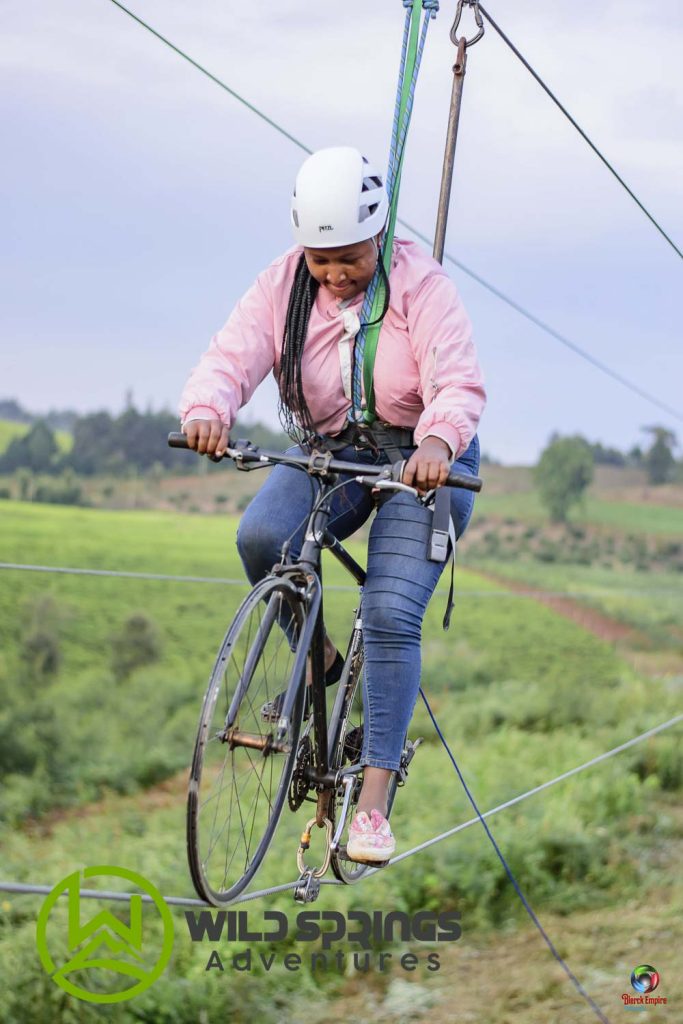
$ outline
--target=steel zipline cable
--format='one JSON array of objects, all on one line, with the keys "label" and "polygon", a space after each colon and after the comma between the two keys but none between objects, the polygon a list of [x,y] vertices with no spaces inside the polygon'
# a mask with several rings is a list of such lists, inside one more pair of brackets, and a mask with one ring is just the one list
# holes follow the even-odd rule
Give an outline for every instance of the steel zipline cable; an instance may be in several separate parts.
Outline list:
[{"label": "steel zipline cable", "polygon": [[[544,332],[617,382],[662,411],[683,422],[683,411],[674,408],[611,368],[547,324],[448,252],[444,252],[444,258],[457,267],[486,290]],[[117,7],[154,36],[285,138],[307,154],[312,154],[313,150],[219,78],[118,0],[109,0]],[[431,247],[432,241],[422,232],[398,216],[398,221],[417,238]]]},{"label": "steel zipline cable", "polygon": [[[396,864],[468,828],[509,808],[634,746],[682,722],[682,712],[603,753],[482,813],[477,811],[477,816],[465,821],[450,829],[427,840],[391,859],[388,867]],[[12,882],[0,880],[0,891],[19,894],[48,895],[53,887],[47,885]],[[242,894],[225,906],[231,906],[295,888],[299,884],[298,880]],[[198,907],[212,907],[213,905],[197,898],[170,896],[165,896],[163,900],[171,906]],[[130,899],[130,893],[87,890],[81,890],[81,897],[125,901]],[[368,868],[361,880],[389,868]],[[322,885],[344,885],[339,879],[320,879]],[[142,895],[143,901],[149,902],[151,897]],[[442,735],[439,730],[441,741],[446,745]]]},{"label": "steel zipline cable", "polygon": [[[183,575],[121,570],[98,569],[8,562],[0,562],[0,571],[17,571],[67,575],[129,579],[144,581],[172,582],[247,587],[252,586],[247,579]],[[608,587],[588,591],[574,590],[561,591],[542,589],[532,589],[521,591],[491,589],[487,590],[467,589],[462,591],[463,596],[478,598],[595,598],[601,596],[637,597],[643,595],[674,596],[679,597],[679,591],[670,587],[645,587],[620,589],[617,595]],[[344,585],[326,584],[325,589],[334,592],[358,593],[358,585]],[[447,593],[447,587],[436,589],[435,594]],[[511,585],[518,581],[510,580]]]},{"label": "steel zipline cable", "polygon": [[611,163],[603,154],[540,76],[529,63],[510,39],[480,3],[478,3],[480,12],[499,36],[510,49],[536,81],[578,132],[593,151],[672,248],[683,259],[683,252],[675,243],[627,184]]}]

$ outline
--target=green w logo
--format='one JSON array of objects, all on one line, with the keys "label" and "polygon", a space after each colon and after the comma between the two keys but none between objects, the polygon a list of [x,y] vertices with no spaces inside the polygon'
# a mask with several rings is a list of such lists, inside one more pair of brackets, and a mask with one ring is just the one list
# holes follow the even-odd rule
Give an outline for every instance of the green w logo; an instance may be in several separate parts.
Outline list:
[{"label": "green w logo", "polygon": [[[167,965],[173,947],[173,922],[170,911],[156,888],[145,877],[126,869],[110,866],[96,866],[70,874],[54,887],[42,906],[37,923],[37,948],[44,968],[61,988],[80,999],[98,1003],[112,1003],[130,999],[146,989],[159,977]],[[107,876],[123,879],[145,892],[150,899],[143,936],[143,898],[138,892],[130,896],[127,925],[107,909],[102,910],[89,920],[82,922],[81,879],[91,879],[97,876]],[[60,896],[68,896],[68,921],[65,929],[59,901]],[[66,930],[68,955],[51,953],[51,949],[63,949]],[[160,916],[164,934],[160,937],[154,923]],[[122,988],[121,981],[133,983]]]}]

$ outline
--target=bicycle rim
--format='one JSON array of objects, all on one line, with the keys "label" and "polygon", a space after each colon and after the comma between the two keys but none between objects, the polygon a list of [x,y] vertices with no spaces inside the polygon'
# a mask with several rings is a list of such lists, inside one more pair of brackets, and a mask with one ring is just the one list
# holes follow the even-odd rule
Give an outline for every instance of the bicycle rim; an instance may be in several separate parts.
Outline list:
[{"label": "bicycle rim", "polygon": [[202,708],[191,770],[187,809],[187,848],[191,874],[198,896],[218,906],[235,898],[254,877],[262,863],[280,817],[295,760],[303,706],[303,684],[295,703],[288,733],[281,744],[275,744],[277,724],[261,721],[260,706],[288,687],[293,671],[298,639],[292,648],[279,622],[287,623],[300,638],[305,620],[305,605],[290,581],[272,577],[255,587],[240,607],[219,650]]}]

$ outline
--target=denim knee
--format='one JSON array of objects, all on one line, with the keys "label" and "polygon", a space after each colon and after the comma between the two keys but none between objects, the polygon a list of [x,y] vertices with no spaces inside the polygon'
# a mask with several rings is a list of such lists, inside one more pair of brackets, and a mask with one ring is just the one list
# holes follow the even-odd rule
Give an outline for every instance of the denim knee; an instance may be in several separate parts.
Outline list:
[{"label": "denim knee", "polygon": [[279,559],[281,548],[285,538],[277,527],[277,522],[270,518],[249,517],[249,507],[241,518],[236,537],[237,549],[243,564],[253,582],[254,570],[257,575],[264,575]]},{"label": "denim knee", "polygon": [[366,590],[363,597],[363,627],[366,640],[382,644],[398,643],[402,646],[420,645],[423,609],[405,594]]}]

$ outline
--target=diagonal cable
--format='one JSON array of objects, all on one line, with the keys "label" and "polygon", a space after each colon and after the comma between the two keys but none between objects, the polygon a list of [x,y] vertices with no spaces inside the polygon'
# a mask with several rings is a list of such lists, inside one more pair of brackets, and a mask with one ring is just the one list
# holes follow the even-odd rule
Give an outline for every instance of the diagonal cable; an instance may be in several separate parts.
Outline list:
[{"label": "diagonal cable", "polygon": [[[453,264],[499,299],[546,333],[622,385],[666,413],[683,422],[683,413],[650,394],[635,383],[613,370],[545,323],[450,254],[445,251],[444,258]],[[118,0],[110,0],[114,4],[176,53],[270,126],[304,152],[310,155],[313,151],[302,142],[169,40],[146,22],[131,11]],[[399,217],[397,220],[413,234],[431,247],[431,239]]]},{"label": "diagonal cable", "polygon": [[117,0],[110,1],[190,64],[194,67],[273,128],[298,147],[310,155],[313,151],[285,129],[274,121],[264,113],[203,66],[196,61],[150,25]]},{"label": "diagonal cable", "polygon": [[673,241],[634,193],[614,167],[602,153],[561,102],[490,15],[480,3],[478,8],[491,26],[521,62],[553,102],[569,121],[615,178],[672,248],[683,259],[683,252]]},{"label": "diagonal cable", "polygon": [[[446,251],[443,256],[487,290],[537,327],[614,380],[634,393],[654,405],[662,411],[683,422],[683,413],[654,396],[595,357],[536,316]],[[430,239],[405,221],[400,222],[419,239],[431,246]]]}]

